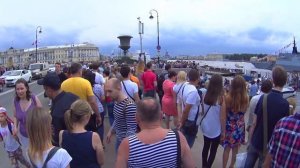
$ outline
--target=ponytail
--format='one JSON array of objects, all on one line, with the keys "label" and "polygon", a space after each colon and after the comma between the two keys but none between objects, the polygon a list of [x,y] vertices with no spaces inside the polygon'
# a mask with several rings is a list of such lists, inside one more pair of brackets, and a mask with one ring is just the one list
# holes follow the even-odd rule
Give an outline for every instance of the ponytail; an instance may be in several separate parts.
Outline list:
[{"label": "ponytail", "polygon": [[69,109],[65,112],[64,117],[65,123],[67,128],[69,131],[73,129],[72,125],[71,112],[73,110]]}]

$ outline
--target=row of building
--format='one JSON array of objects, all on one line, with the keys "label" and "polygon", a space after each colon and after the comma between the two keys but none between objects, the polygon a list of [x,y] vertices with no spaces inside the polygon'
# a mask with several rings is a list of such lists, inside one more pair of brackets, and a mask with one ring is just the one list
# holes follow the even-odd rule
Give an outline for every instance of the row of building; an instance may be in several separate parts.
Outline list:
[{"label": "row of building", "polygon": [[81,43],[79,44],[73,44],[53,46],[49,46],[36,48],[22,49],[16,49],[12,47],[7,50],[0,53],[0,65],[7,67],[27,67],[30,63],[39,62],[46,62],[50,64],[53,64],[57,62],[65,63],[72,62],[85,62],[98,61],[100,58],[99,48],[95,45],[90,43]]}]

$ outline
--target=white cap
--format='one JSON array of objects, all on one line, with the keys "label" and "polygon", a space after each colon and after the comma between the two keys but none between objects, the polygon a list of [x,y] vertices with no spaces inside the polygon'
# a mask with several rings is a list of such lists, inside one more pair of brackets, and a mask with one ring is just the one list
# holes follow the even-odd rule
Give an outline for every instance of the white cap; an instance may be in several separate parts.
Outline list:
[{"label": "white cap", "polygon": [[8,111],[3,107],[0,107],[0,113],[3,113]]}]

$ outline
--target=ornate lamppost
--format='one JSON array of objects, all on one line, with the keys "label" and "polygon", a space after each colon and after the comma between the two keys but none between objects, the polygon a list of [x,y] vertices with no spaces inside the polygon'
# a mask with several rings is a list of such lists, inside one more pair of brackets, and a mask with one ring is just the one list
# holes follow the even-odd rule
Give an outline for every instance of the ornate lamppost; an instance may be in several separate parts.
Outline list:
[{"label": "ornate lamppost", "polygon": [[42,33],[42,27],[40,26],[39,25],[36,29],[36,36],[35,45],[36,49],[35,54],[36,64],[38,62],[37,59],[37,51],[38,37],[38,33]]},{"label": "ornate lamppost", "polygon": [[160,51],[161,47],[159,41],[159,15],[157,10],[153,9],[149,11],[150,15],[150,17],[148,18],[153,19],[154,18],[152,14],[152,12],[155,12],[157,15],[157,47],[156,48],[157,50],[158,64],[160,63]]}]

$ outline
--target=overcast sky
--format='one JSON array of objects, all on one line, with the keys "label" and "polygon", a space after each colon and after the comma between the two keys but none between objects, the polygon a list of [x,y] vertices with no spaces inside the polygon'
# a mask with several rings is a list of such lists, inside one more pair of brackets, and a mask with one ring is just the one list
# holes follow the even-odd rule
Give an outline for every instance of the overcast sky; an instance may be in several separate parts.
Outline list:
[{"label": "overcast sky", "polygon": [[167,50],[171,55],[195,55],[213,53],[263,53],[272,54],[291,42],[296,35],[296,41],[300,40],[300,15],[299,10],[300,0],[181,0],[61,0],[0,0],[0,51],[5,50],[12,46],[16,48],[30,48],[35,40],[36,26],[42,26],[42,34],[39,34],[39,46],[86,42],[94,43],[98,46],[102,54],[109,54],[118,52],[119,41],[116,36],[127,34],[133,36],[130,51],[133,52],[139,49],[138,21],[136,17],[140,17],[145,26],[143,39],[144,47],[151,55],[155,55],[155,49],[157,44],[156,17],[152,20],[148,19],[150,9],[156,9],[159,14],[161,51],[163,55]]}]

